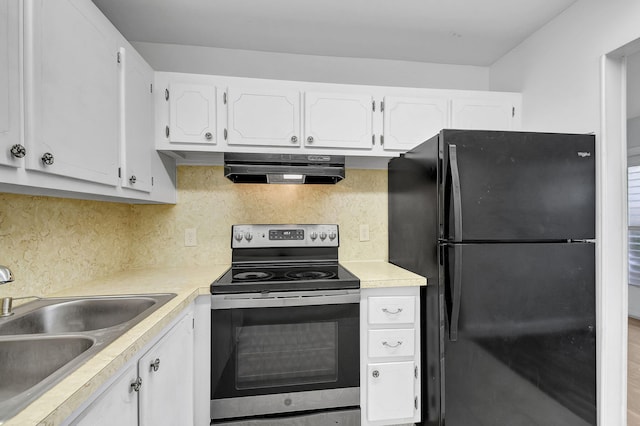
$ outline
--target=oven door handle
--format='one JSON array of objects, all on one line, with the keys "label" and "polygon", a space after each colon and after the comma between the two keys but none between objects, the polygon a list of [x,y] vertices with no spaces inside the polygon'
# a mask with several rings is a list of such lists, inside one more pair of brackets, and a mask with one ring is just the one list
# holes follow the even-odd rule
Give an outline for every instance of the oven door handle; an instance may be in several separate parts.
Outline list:
[{"label": "oven door handle", "polygon": [[236,294],[231,294],[225,295],[217,294],[211,296],[211,309],[259,308],[320,305],[347,304],[359,303],[360,299],[360,290],[343,290],[345,291],[323,292],[298,292],[266,293]]}]

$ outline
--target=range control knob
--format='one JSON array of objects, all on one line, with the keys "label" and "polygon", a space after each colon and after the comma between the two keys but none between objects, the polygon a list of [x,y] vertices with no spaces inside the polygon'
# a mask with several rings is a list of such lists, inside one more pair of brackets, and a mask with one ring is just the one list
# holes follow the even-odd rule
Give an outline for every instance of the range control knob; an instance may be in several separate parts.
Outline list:
[{"label": "range control knob", "polygon": [[337,235],[336,232],[332,231],[329,234],[329,238],[330,240],[334,240],[335,239]]},{"label": "range control knob", "polygon": [[314,231],[310,233],[310,238],[313,240],[315,240],[317,237],[318,236],[316,232]]},{"label": "range control knob", "polygon": [[253,239],[253,235],[249,232],[247,232],[244,234],[244,238],[249,242]]},{"label": "range control knob", "polygon": [[241,233],[236,233],[234,237],[235,237],[235,238],[239,243],[243,238],[243,234]]},{"label": "range control knob", "polygon": [[320,235],[319,234],[321,240],[325,240],[327,236],[326,232],[321,232]]}]

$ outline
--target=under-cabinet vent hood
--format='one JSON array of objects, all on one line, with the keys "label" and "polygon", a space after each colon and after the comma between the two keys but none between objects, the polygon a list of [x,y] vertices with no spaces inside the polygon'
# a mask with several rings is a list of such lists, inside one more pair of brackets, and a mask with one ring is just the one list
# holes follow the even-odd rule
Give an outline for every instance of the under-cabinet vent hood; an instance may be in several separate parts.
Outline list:
[{"label": "under-cabinet vent hood", "polygon": [[345,176],[345,157],[332,155],[300,154],[266,154],[244,153],[224,153],[224,172],[226,177],[235,183],[262,183],[285,184],[334,184],[342,180]]}]

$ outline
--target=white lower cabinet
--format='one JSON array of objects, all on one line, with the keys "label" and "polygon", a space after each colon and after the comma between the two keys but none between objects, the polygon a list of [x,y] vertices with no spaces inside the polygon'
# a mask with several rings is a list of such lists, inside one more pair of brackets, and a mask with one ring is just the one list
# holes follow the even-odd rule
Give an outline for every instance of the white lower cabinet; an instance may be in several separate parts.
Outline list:
[{"label": "white lower cabinet", "polygon": [[138,425],[138,415],[139,405],[137,393],[132,390],[131,385],[137,380],[138,376],[137,365],[134,364],[125,369],[118,378],[83,414],[79,419],[72,423],[75,426],[110,426],[114,425],[123,426],[133,426]]},{"label": "white lower cabinet", "polygon": [[139,393],[139,425],[144,426],[173,425],[193,425],[194,414],[193,395],[193,352],[194,348],[192,314],[188,314],[138,361],[138,373],[142,383]]},{"label": "white lower cabinet", "polygon": [[368,422],[385,421],[394,421],[401,419],[413,418],[415,410],[415,379],[414,375],[415,364],[412,360],[403,362],[371,363],[367,366],[368,373],[367,378],[367,418]]},{"label": "white lower cabinet", "polygon": [[155,426],[194,425],[194,342],[193,313],[190,308],[176,323],[169,328],[155,344],[126,366],[118,375],[114,382],[110,385],[83,411],[69,424],[87,426],[115,425],[122,426]]},{"label": "white lower cabinet", "polygon": [[361,289],[361,324],[361,424],[379,426],[413,423],[421,421],[420,394],[420,326],[419,287]]}]

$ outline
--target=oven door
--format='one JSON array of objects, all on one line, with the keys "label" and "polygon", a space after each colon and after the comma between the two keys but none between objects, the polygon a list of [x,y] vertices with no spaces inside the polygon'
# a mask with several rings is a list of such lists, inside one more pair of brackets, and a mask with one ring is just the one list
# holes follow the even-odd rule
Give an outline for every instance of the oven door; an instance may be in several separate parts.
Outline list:
[{"label": "oven door", "polygon": [[223,419],[289,412],[316,410],[359,405],[359,290],[321,291],[218,295],[212,295],[212,348],[211,419]]}]

